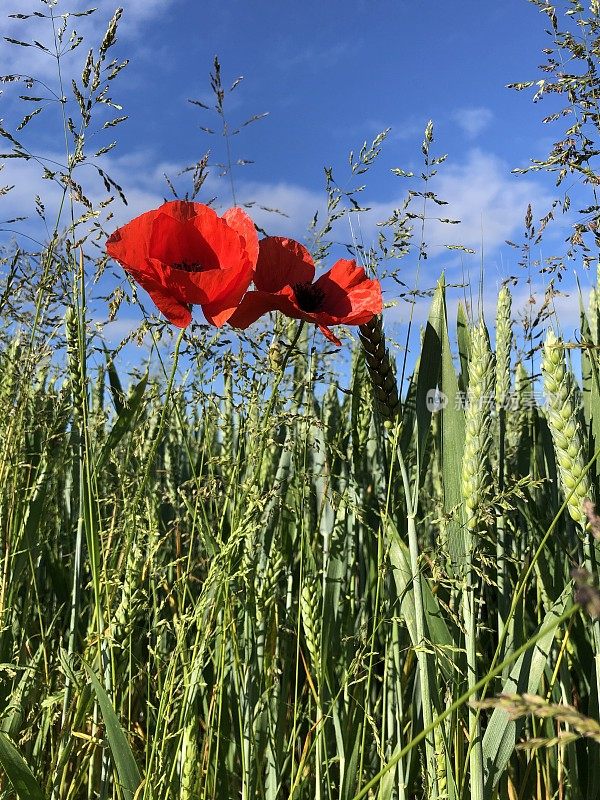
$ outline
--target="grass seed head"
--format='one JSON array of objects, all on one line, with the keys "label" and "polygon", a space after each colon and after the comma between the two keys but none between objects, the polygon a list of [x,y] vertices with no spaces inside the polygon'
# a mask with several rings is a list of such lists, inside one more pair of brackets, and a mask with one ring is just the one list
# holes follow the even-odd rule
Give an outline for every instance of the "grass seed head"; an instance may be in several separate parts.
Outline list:
[{"label": "grass seed head", "polygon": [[505,404],[510,392],[511,374],[510,367],[513,338],[511,315],[512,298],[508,286],[504,285],[500,290],[498,298],[496,322],[496,379],[495,390],[496,408],[499,412]]},{"label": "grass seed head", "polygon": [[301,616],[306,643],[316,675],[318,676],[320,671],[320,617],[319,613],[320,595],[320,585],[316,575],[307,575],[305,577],[301,593],[300,602]]},{"label": "grass seed head", "polygon": [[471,331],[471,358],[469,366],[469,394],[465,417],[465,444],[462,466],[462,492],[466,510],[467,526],[470,531],[474,531],[479,523],[480,511],[485,504],[491,489],[491,476],[488,456],[491,442],[491,421],[490,406],[493,400],[494,380],[494,360],[485,324],[481,320]]},{"label": "grass seed head", "polygon": [[560,475],[566,494],[572,494],[568,502],[568,511],[573,520],[584,528],[588,524],[583,502],[592,496],[592,487],[589,473],[584,473],[586,463],[584,445],[578,423],[579,408],[575,381],[571,372],[567,365],[564,345],[550,328],[547,334],[542,353],[542,372],[547,403],[547,421],[552,436],[556,459]]},{"label": "grass seed head", "polygon": [[359,326],[359,334],[365,357],[373,389],[377,409],[385,421],[393,421],[400,411],[400,404],[396,379],[389,352],[386,346],[381,315],[376,315],[370,322]]}]

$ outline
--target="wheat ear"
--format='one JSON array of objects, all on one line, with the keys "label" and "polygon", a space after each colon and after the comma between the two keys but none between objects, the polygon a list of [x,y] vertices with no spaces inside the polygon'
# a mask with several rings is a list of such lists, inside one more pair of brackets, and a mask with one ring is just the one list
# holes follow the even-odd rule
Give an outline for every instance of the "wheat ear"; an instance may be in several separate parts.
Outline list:
[{"label": "wheat ear", "polygon": [[384,420],[393,421],[400,412],[400,402],[396,380],[389,352],[386,346],[381,315],[377,315],[369,322],[359,326],[359,334],[365,357],[377,408]]},{"label": "wheat ear", "polygon": [[511,317],[511,310],[512,300],[509,288],[505,284],[500,290],[498,297],[496,323],[496,374],[495,391],[496,409],[498,413],[505,407],[510,394],[511,374],[511,356],[513,341],[513,337]]},{"label": "wheat ear", "polygon": [[477,527],[481,510],[491,489],[491,480],[488,456],[491,442],[491,417],[490,412],[494,394],[494,359],[485,325],[482,321],[471,330],[471,358],[469,368],[469,394],[465,417],[465,443],[462,466],[462,490],[466,511],[467,529],[473,532]]},{"label": "wheat ear", "polygon": [[571,494],[568,504],[569,513],[573,520],[585,529],[587,521],[583,506],[584,500],[592,497],[592,486],[589,474],[584,472],[586,464],[584,445],[578,420],[579,408],[576,383],[566,361],[564,344],[556,336],[552,330],[548,330],[542,354],[542,372],[547,403],[547,420],[552,437],[561,480],[567,495]]}]

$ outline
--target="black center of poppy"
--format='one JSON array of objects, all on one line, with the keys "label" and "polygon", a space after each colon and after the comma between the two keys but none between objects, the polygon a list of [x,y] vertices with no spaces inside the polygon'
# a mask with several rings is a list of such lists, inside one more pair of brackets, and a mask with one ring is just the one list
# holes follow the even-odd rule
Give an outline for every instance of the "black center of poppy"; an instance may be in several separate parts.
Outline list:
[{"label": "black center of poppy", "polygon": [[298,283],[293,286],[294,291],[298,305],[302,310],[310,313],[319,311],[322,307],[324,299],[324,292],[316,284],[308,283]]},{"label": "black center of poppy", "polygon": [[203,271],[203,266],[198,263],[190,263],[181,262],[179,263],[172,264],[172,268],[189,272],[199,272]]}]

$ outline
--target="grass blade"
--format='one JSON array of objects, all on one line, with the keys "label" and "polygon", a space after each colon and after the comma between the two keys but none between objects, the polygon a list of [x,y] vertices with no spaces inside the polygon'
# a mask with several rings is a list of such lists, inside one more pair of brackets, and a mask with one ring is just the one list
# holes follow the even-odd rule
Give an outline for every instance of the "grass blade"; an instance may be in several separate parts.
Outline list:
[{"label": "grass blade", "polygon": [[[537,643],[534,649],[521,655],[512,668],[508,677],[502,688],[502,694],[523,693],[535,694],[547,663],[551,647],[561,618],[572,602],[572,588],[569,582],[558,599],[547,613],[540,627],[547,632]],[[496,707],[486,728],[482,743],[484,764],[485,796],[491,797],[494,789],[503,774],[513,752],[518,734],[518,722],[512,721],[506,711]],[[552,627],[553,620],[557,626]]]},{"label": "grass blade", "polygon": [[45,800],[44,794],[29,767],[11,740],[4,732],[0,732],[0,762],[19,800]]},{"label": "grass blade", "polygon": [[106,733],[114,763],[125,800],[132,800],[141,782],[141,777],[130,746],[107,694],[91,668],[86,663],[84,665],[97,698],[106,728]]}]

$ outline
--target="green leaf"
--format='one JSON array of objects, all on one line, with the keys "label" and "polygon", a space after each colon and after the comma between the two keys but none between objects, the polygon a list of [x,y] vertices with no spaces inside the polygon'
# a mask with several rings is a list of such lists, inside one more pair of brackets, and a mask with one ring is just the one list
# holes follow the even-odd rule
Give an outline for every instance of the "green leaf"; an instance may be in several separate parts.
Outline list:
[{"label": "green leaf", "polygon": [[120,441],[131,429],[138,412],[145,393],[148,380],[148,373],[146,373],[136,386],[132,390],[126,403],[120,405],[117,418],[102,448],[96,463],[96,471],[99,472],[105,464],[111,453]]},{"label": "green leaf", "polygon": [[426,450],[426,443],[430,428],[432,415],[431,406],[428,401],[430,392],[435,391],[439,384],[441,365],[442,346],[441,341],[441,330],[444,325],[444,297],[445,289],[443,274],[437,285],[432,302],[424,336],[419,364],[419,369],[417,381],[416,402],[417,436],[417,448],[420,478],[423,471],[423,461]]},{"label": "green leaf", "polygon": [[[385,523],[389,549],[389,555],[402,615],[405,620],[412,643],[417,646],[415,609],[409,549],[400,537],[394,524],[390,519],[386,519]],[[452,661],[457,648],[446,622],[436,596],[432,591],[428,581],[422,580],[423,602],[428,640],[435,646],[437,664],[445,680],[450,681],[457,677],[452,667]],[[437,687],[437,694],[442,692],[441,685]]]},{"label": "green leaf", "polygon": [[462,302],[459,302],[457,312],[457,336],[460,364],[460,375],[459,380],[461,391],[467,391],[468,387],[468,367],[470,356],[470,336],[465,308]]},{"label": "green leaf", "polygon": [[29,767],[11,740],[4,732],[0,732],[0,762],[19,800],[45,800],[45,796]]},{"label": "green leaf", "polygon": [[141,777],[130,746],[107,694],[89,665],[83,664],[89,676],[91,684],[97,698],[105,725],[108,741],[123,795],[126,800],[133,800],[136,792],[141,783]]},{"label": "green leaf", "polygon": [[105,354],[109,379],[109,383],[113,400],[117,414],[121,413],[125,405],[124,400],[124,394],[121,382],[113,360],[105,346]]},{"label": "green leaf", "polygon": [[[499,708],[495,708],[487,726],[483,739],[483,748],[485,796],[492,797],[495,788],[503,774],[514,750],[523,720],[512,721],[507,712]],[[556,631],[555,626],[538,641],[534,649],[523,653],[514,664],[502,688],[502,693],[536,693],[550,654]],[[558,599],[547,613],[539,627],[540,631],[552,626],[552,622],[558,619],[572,603],[572,585],[568,584]]]},{"label": "green leaf", "polygon": [[340,597],[346,574],[346,555],[345,551],[346,537],[346,522],[349,511],[346,498],[342,496],[329,540],[329,550],[326,568],[323,599],[322,626],[322,658],[325,669],[334,673],[334,661],[331,656],[339,646],[340,630],[340,617],[345,607],[340,602]]},{"label": "green leaf", "polygon": [[[448,333],[445,300],[443,310],[443,324],[440,331],[442,343],[442,364],[440,388],[446,399],[446,405],[440,411],[441,416],[438,428],[440,441],[443,500],[443,506],[446,517],[444,534],[447,540],[447,547],[450,559],[449,569],[452,573],[456,567],[459,573],[464,565],[466,556],[461,483],[462,463],[465,435],[464,411],[461,403],[460,386],[453,361]],[[464,339],[468,334],[468,330],[462,335],[459,328],[459,351],[461,337],[463,341],[462,347],[466,347]],[[463,369],[468,372],[466,364]]]}]

